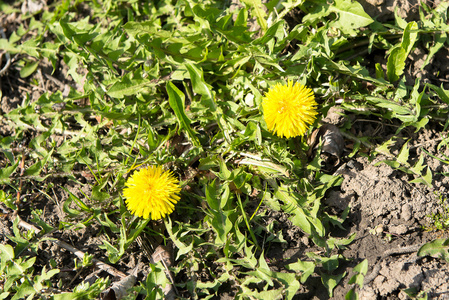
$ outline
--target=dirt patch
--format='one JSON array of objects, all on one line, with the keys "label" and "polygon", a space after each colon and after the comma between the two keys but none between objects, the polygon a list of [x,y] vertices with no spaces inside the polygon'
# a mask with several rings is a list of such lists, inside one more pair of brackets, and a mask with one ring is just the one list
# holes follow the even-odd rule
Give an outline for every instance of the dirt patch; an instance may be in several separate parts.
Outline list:
[{"label": "dirt patch", "polygon": [[[346,224],[349,228],[348,235],[356,231],[358,238],[342,253],[346,258],[354,260],[350,263],[352,267],[366,258],[371,266],[368,274],[380,266],[378,272],[364,287],[360,294],[362,299],[390,298],[397,299],[408,299],[404,289],[414,288],[418,291],[426,291],[431,298],[448,292],[446,284],[431,285],[447,277],[449,270],[448,265],[437,259],[416,257],[416,252],[420,245],[438,238],[448,237],[446,233],[438,233],[422,230],[434,222],[432,215],[444,212],[445,208],[441,201],[448,194],[449,182],[447,177],[440,175],[449,171],[448,165],[425,154],[436,154],[438,145],[442,139],[435,136],[435,130],[426,129],[409,137],[410,158],[414,163],[422,153],[425,163],[433,173],[435,185],[430,185],[410,183],[416,176],[397,170],[381,162],[392,158],[379,155],[371,161],[366,157],[358,157],[350,160],[337,171],[345,178],[339,190],[331,191],[325,201],[326,205],[341,211],[349,205],[352,210]],[[413,253],[397,253],[383,257],[385,252],[413,248]],[[343,298],[347,291],[347,287],[339,287],[335,290],[337,299]],[[443,147],[437,152],[447,155],[448,151]],[[397,155],[398,150],[392,150],[393,155]],[[400,149],[402,143],[394,147]]]}]

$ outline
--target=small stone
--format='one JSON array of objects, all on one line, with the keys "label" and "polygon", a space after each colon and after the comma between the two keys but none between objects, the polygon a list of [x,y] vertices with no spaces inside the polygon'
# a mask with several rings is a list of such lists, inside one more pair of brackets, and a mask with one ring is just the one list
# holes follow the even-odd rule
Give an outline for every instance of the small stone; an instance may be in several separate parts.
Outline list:
[{"label": "small stone", "polygon": [[376,232],[376,234],[381,234],[383,233],[385,228],[384,227],[383,225],[380,225],[375,228]]},{"label": "small stone", "polygon": [[400,225],[394,226],[390,226],[389,231],[394,234],[401,235],[406,234],[408,230],[408,227],[406,225],[402,224]]},{"label": "small stone", "polygon": [[410,204],[406,204],[402,206],[401,213],[401,218],[406,221],[409,221],[412,217],[412,206]]},{"label": "small stone", "polygon": [[301,238],[301,242],[306,246],[310,245],[309,244],[309,240],[308,237],[304,236]]}]

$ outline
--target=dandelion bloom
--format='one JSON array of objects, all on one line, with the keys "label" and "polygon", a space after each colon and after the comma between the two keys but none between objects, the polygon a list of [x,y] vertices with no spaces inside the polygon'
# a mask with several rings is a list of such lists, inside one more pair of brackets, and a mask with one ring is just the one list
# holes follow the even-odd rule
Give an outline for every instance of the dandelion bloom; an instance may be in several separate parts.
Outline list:
[{"label": "dandelion bloom", "polygon": [[293,84],[293,82],[289,80],[287,85],[277,84],[268,91],[263,99],[262,105],[264,113],[264,118],[267,124],[268,130],[273,131],[277,136],[289,138],[305,134],[310,124],[314,123],[317,113],[316,108],[317,104],[312,90],[298,83]]},{"label": "dandelion bloom", "polygon": [[123,192],[123,194],[126,199],[127,208],[135,215],[148,219],[157,220],[162,218],[174,211],[174,206],[180,199],[179,194],[181,190],[178,180],[174,177],[170,171],[165,171],[159,166],[155,167],[151,166],[149,167],[140,169],[133,173],[126,183]]}]

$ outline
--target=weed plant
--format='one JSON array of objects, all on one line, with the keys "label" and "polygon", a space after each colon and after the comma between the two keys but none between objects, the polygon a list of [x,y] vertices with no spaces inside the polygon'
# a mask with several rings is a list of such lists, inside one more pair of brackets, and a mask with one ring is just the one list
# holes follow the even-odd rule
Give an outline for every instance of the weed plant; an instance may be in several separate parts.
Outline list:
[{"label": "weed plant", "polygon": [[[321,202],[327,191],[340,185],[343,178],[329,174],[322,169],[319,148],[310,155],[306,137],[283,139],[268,132],[261,108],[262,98],[271,86],[292,80],[312,89],[319,105],[318,120],[308,129],[308,135],[321,125],[320,120],[330,108],[337,105],[346,112],[378,118],[385,122],[400,122],[398,133],[406,127],[419,131],[431,121],[447,120],[449,92],[441,87],[416,81],[413,86],[407,86],[404,73],[407,58],[417,45],[426,45],[429,54],[425,63],[447,43],[447,1],[432,9],[422,4],[419,21],[407,22],[397,15],[394,24],[380,23],[367,15],[360,4],[349,0],[321,1],[235,1],[162,0],[158,1],[77,1],[59,0],[37,10],[20,15],[22,24],[0,41],[0,47],[13,58],[9,73],[18,74],[32,86],[41,87],[37,75],[42,64],[49,63],[55,72],[67,68],[68,90],[43,91],[35,102],[28,93],[17,107],[2,116],[2,123],[9,126],[11,134],[2,136],[1,200],[9,210],[23,217],[24,207],[31,213],[25,220],[39,226],[40,233],[20,230],[16,218],[9,244],[1,245],[1,299],[92,299],[110,284],[110,279],[99,279],[93,284],[81,284],[75,288],[58,285],[53,278],[61,271],[56,267],[34,268],[38,245],[56,231],[62,232],[99,225],[104,242],[98,247],[111,264],[118,264],[143,232],[174,244],[176,263],[171,267],[179,297],[209,299],[230,291],[235,298],[272,299],[279,298],[292,299],[310,276],[319,276],[329,295],[346,274],[338,268],[345,259],[339,252],[356,237],[338,238],[331,236],[331,228],[343,227],[349,209],[338,215],[329,214]],[[163,231],[150,230],[149,221],[134,217],[126,208],[122,193],[125,181],[135,169],[146,165],[159,165],[172,172],[182,185],[181,198],[172,214],[163,220]],[[270,248],[285,245],[281,231],[274,230],[277,221],[267,217],[273,210],[286,214],[292,227],[298,227],[316,248],[281,270],[273,271],[266,256]],[[148,277],[134,286],[125,299],[163,298],[162,288],[168,281],[163,264],[152,264]],[[55,202],[52,190],[65,189],[68,196],[61,205],[65,218],[54,224],[47,224],[32,200],[39,196]],[[421,162],[410,164],[406,145],[398,159],[388,164],[411,173],[420,182],[432,185],[432,174]],[[374,137],[354,137],[353,155],[375,143]],[[60,177],[79,185],[85,192],[82,197],[57,184]],[[383,66],[365,59],[373,50],[384,50],[387,63]],[[358,274],[350,281],[361,286],[368,265],[364,262],[353,270]],[[19,5],[0,1],[0,7],[4,14],[20,14]],[[389,143],[377,147],[377,153],[388,153]],[[350,119],[340,129],[350,135]],[[358,297],[353,289],[347,297]],[[297,21],[285,20],[294,14]]]}]

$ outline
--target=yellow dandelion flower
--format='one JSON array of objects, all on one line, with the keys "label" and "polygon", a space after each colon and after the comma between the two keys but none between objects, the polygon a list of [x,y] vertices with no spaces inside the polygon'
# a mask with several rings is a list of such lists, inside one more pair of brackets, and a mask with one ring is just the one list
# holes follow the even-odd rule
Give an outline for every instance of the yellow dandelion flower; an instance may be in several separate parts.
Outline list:
[{"label": "yellow dandelion flower", "polygon": [[316,108],[317,104],[312,90],[298,83],[293,84],[293,81],[288,81],[287,85],[277,84],[268,91],[263,99],[262,105],[264,113],[264,118],[266,122],[268,130],[273,131],[277,136],[289,138],[305,134],[310,124],[314,123],[317,113]]},{"label": "yellow dandelion flower", "polygon": [[132,212],[133,214],[147,219],[158,220],[173,212],[174,206],[180,199],[179,195],[181,188],[178,181],[170,171],[165,171],[159,166],[155,167],[152,166],[140,169],[133,173],[126,183],[123,192],[128,210]]}]

